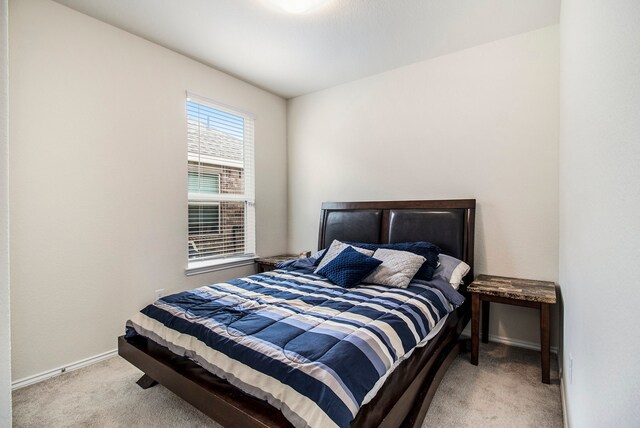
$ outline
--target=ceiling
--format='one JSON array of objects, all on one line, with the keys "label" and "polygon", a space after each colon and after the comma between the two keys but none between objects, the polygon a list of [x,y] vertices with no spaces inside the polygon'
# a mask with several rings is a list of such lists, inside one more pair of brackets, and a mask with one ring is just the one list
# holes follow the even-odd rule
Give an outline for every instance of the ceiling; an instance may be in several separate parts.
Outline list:
[{"label": "ceiling", "polygon": [[286,98],[290,98],[495,40],[557,23],[559,18],[559,0],[333,0],[305,14],[289,14],[265,0],[55,0],[60,3],[206,64]]}]

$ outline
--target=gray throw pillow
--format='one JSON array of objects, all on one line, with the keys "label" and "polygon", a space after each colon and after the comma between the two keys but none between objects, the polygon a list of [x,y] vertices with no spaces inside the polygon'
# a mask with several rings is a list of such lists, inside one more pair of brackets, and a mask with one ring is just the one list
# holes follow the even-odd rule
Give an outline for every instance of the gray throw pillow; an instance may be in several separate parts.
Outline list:
[{"label": "gray throw pillow", "polygon": [[379,260],[383,260],[381,264],[369,275],[361,282],[400,288],[406,288],[426,259],[423,257],[409,252],[385,249],[379,248],[373,253],[373,257]]}]

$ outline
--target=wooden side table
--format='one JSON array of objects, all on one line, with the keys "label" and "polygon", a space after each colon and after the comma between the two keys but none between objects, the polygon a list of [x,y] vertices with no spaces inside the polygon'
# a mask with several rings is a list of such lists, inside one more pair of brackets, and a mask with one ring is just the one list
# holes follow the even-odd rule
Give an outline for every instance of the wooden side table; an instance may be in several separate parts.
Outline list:
[{"label": "wooden side table", "polygon": [[276,264],[283,262],[287,260],[295,259],[299,258],[299,255],[294,255],[286,254],[284,255],[280,255],[269,257],[258,258],[256,261],[257,265],[258,273],[274,270],[276,269]]},{"label": "wooden side table", "polygon": [[488,343],[489,309],[490,302],[522,306],[540,309],[541,368],[542,372],[542,383],[550,384],[550,305],[556,304],[556,294],[555,283],[543,281],[484,275],[480,275],[466,288],[472,297],[472,325],[471,340],[472,344],[471,357],[471,364],[478,365],[479,341],[480,305],[482,301],[482,343]]}]

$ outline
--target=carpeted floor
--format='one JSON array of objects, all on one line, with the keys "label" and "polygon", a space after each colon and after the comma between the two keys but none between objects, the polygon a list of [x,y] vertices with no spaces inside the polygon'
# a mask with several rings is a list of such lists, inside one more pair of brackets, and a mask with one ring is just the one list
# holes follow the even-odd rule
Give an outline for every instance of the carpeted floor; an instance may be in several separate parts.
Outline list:
[{"label": "carpeted floor", "polygon": [[437,391],[422,427],[563,427],[563,420],[559,380],[555,355],[551,359],[551,385],[541,384],[540,357],[539,352],[492,343],[488,344],[480,343],[479,366],[470,365],[468,353],[460,355],[451,365]]},{"label": "carpeted floor", "polygon": [[[221,427],[161,386],[143,390],[134,383],[142,373],[118,356],[100,363],[13,392],[13,427]],[[477,367],[469,363],[469,354],[463,354],[454,361],[444,378],[431,405],[422,427],[562,427],[562,411],[556,361],[552,358],[551,386],[540,383],[539,353],[532,351],[495,344],[481,344],[480,363]]]}]

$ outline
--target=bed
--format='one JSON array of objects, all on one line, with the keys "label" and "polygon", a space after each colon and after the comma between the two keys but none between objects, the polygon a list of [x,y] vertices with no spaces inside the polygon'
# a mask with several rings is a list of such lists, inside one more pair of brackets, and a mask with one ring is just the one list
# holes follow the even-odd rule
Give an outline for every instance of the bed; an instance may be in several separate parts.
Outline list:
[{"label": "bed", "polygon": [[[322,204],[318,244],[319,249],[327,248],[334,240],[369,243],[390,243],[428,241],[440,247],[443,252],[466,262],[472,268],[464,279],[467,284],[473,275],[475,200],[435,200],[429,201],[347,202]],[[118,349],[120,355],[145,373],[137,383],[144,388],[160,383],[225,427],[290,427],[293,423],[280,410],[264,401],[249,395],[201,366],[191,359],[172,351],[154,336],[133,335],[118,337]],[[450,363],[464,345],[459,337],[470,318],[469,302],[465,302],[446,316],[438,326],[439,330],[426,344],[412,351],[409,357],[399,362],[385,379],[374,396],[359,409],[349,424],[354,427],[375,427],[420,426],[438,385]],[[465,294],[463,285],[460,291]]]}]

